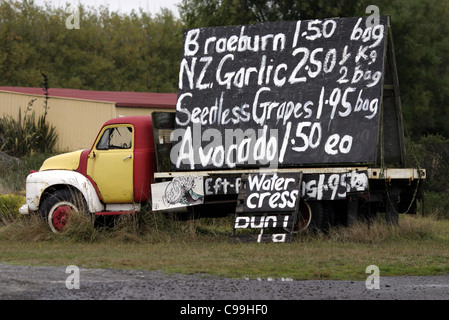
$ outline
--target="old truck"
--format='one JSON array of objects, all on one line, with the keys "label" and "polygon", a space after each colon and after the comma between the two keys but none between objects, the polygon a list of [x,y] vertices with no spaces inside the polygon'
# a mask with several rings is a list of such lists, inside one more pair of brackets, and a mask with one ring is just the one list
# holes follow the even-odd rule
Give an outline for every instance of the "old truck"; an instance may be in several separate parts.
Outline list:
[{"label": "old truck", "polygon": [[253,230],[257,233],[257,240],[286,241],[296,232],[308,228],[319,229],[338,224],[348,225],[360,218],[370,219],[378,212],[384,212],[386,220],[397,224],[399,212],[416,213],[417,202],[421,200],[425,170],[406,163],[403,123],[390,20],[387,15],[374,22],[365,17],[263,23],[255,25],[206,28],[187,30],[184,36],[184,53],[180,66],[176,113],[154,113],[150,116],[120,117],[106,122],[100,130],[90,149],[64,154],[47,159],[38,172],[31,172],[26,181],[26,203],[21,209],[22,213],[38,213],[47,220],[52,232],[62,231],[72,210],[84,211],[96,216],[138,213],[144,203],[151,203],[152,210],[178,210],[183,217],[234,215],[233,234]]}]

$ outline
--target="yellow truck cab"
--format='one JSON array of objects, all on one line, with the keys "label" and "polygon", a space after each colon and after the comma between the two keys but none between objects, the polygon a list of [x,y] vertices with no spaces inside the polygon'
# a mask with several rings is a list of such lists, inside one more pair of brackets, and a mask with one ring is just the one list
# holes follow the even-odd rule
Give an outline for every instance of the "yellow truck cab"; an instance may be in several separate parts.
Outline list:
[{"label": "yellow truck cab", "polygon": [[23,214],[37,212],[46,219],[52,231],[56,232],[61,230],[67,221],[67,217],[71,210],[85,211],[95,215],[114,215],[140,211],[141,203],[148,202],[151,192],[151,184],[153,180],[155,156],[152,122],[151,116],[138,116],[136,117],[120,117],[106,122],[99,132],[90,149],[72,152],[52,157],[46,160],[38,172],[33,172],[27,177],[26,186],[26,195],[27,203],[19,210]]}]

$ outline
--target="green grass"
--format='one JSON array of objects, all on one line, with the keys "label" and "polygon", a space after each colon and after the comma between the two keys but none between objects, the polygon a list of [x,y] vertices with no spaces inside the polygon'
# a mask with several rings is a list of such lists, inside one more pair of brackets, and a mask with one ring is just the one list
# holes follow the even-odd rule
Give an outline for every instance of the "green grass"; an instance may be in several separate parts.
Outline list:
[{"label": "green grass", "polygon": [[159,215],[151,216],[147,213],[140,220],[129,216],[112,230],[94,229],[77,221],[76,227],[62,234],[50,234],[45,225],[35,218],[17,220],[0,228],[0,261],[5,263],[35,265],[75,265],[82,267],[160,270],[167,272],[191,274],[204,273],[227,277],[264,278],[321,279],[366,280],[365,268],[370,265],[378,265],[383,276],[414,275],[433,275],[449,273],[449,221],[430,218],[401,216],[399,227],[391,227],[380,221],[376,221],[369,227],[363,224],[348,228],[335,229],[326,234],[300,234],[290,243],[237,243],[231,240],[231,226],[229,218],[218,221],[200,219],[188,222],[172,221]]}]

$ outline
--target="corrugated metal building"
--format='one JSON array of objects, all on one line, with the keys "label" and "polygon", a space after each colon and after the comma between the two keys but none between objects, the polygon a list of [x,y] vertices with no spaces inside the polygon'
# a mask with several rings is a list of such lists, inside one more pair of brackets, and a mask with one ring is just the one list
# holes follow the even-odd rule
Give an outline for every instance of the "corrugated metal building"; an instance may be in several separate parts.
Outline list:
[{"label": "corrugated metal building", "polygon": [[[50,124],[54,125],[59,135],[59,139],[56,147],[58,151],[64,152],[90,148],[100,128],[105,121],[120,116],[150,115],[154,111],[175,111],[177,94],[163,93],[117,92],[91,91],[83,90],[50,88],[48,92],[49,96],[47,118]],[[45,94],[43,88],[5,87],[0,87],[0,117],[8,114],[17,119],[20,107],[22,111],[22,118],[31,100],[36,99],[32,105],[32,109],[38,116],[44,113]]]}]

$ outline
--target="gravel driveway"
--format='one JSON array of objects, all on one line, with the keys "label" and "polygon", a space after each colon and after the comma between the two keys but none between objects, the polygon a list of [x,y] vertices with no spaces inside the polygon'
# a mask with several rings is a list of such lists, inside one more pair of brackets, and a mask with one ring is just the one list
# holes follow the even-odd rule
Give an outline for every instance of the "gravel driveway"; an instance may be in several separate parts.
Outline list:
[{"label": "gravel driveway", "polygon": [[[379,289],[367,289],[364,281],[347,281],[315,280],[299,281],[288,279],[231,279],[205,275],[166,274],[158,271],[99,269],[90,269],[80,268],[78,273],[66,272],[66,267],[36,267],[4,264],[0,263],[0,300],[85,300],[89,299],[100,300],[263,300],[327,300],[331,299],[346,300],[386,300],[397,299],[402,300],[449,299],[449,275],[441,276],[412,277],[408,276],[394,277],[380,277]],[[79,274],[79,288],[68,289],[66,284],[73,287],[77,282],[68,282]]]}]

